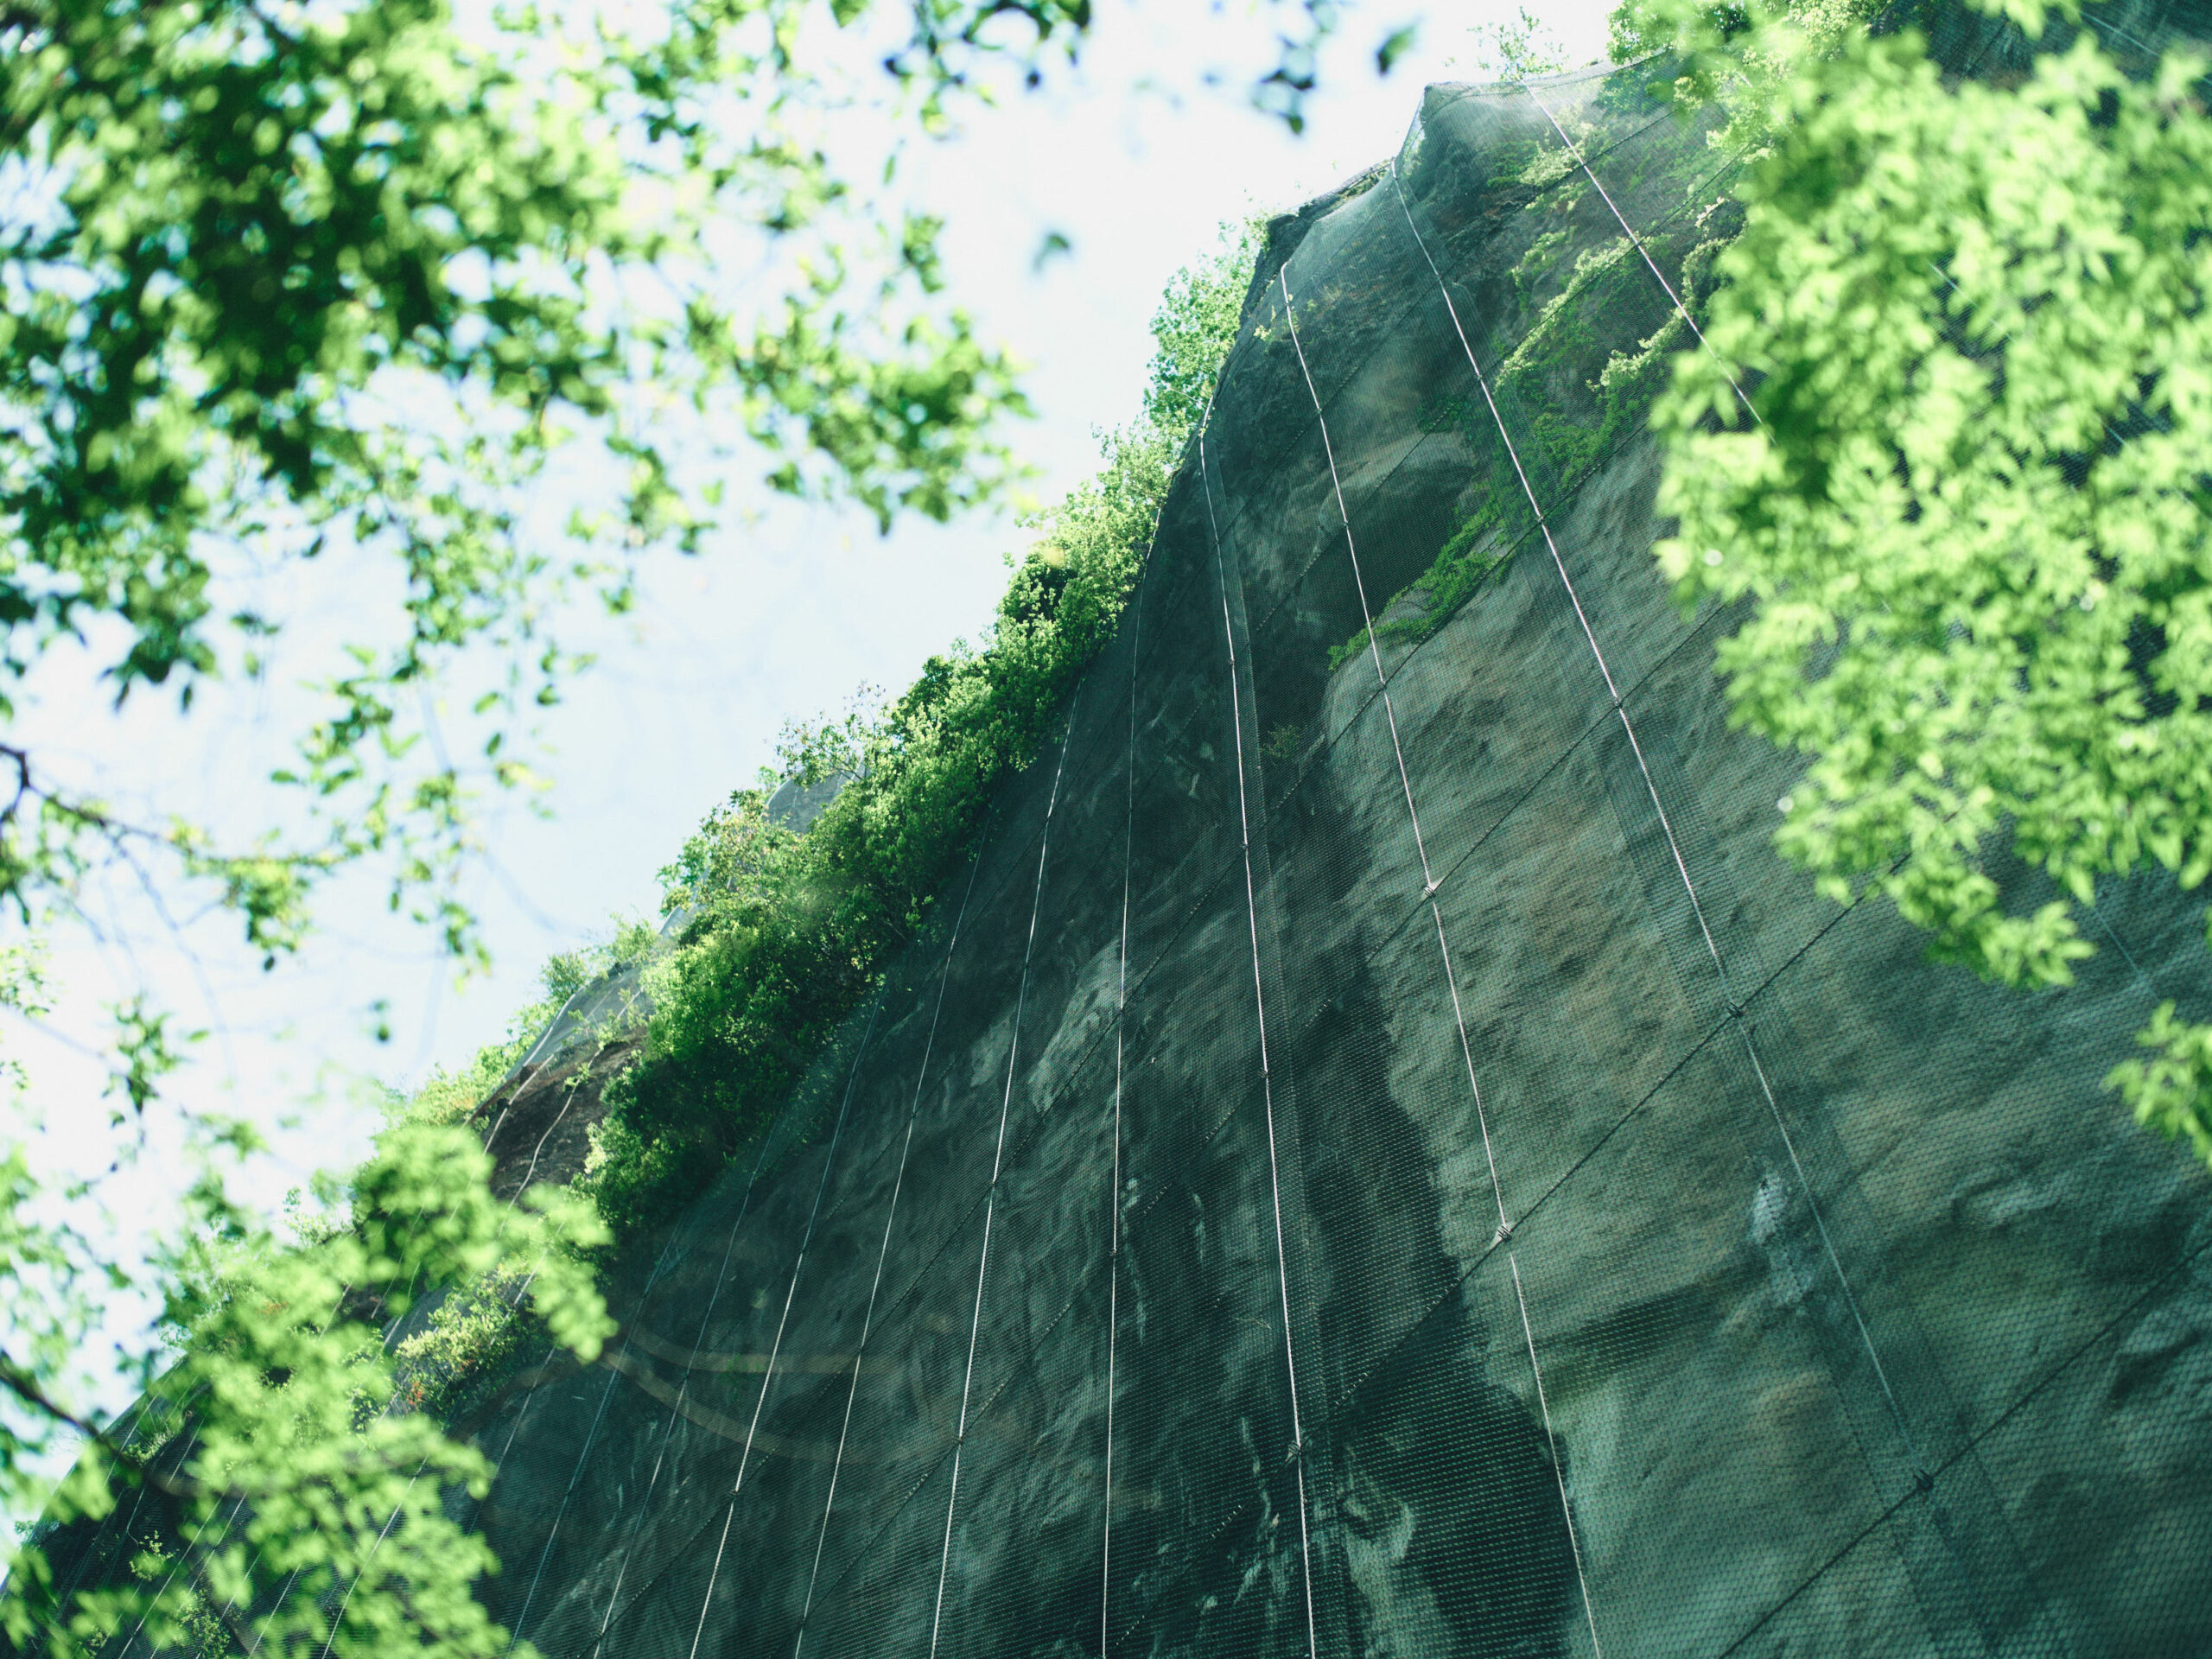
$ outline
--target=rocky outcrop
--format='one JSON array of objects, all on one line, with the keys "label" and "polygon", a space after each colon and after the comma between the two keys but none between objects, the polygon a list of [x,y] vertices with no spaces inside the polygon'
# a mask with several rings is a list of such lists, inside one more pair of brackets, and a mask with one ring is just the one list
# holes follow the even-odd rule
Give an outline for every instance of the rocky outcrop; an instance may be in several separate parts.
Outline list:
[{"label": "rocky outcrop", "polygon": [[2201,907],[2148,880],[2101,893],[2091,925],[2106,947],[2069,990],[2025,997],[1934,965],[1891,912],[1827,904],[1767,846],[1791,761],[1727,727],[1710,661],[1728,614],[1679,615],[1650,562],[1656,455],[1637,424],[1639,365],[1676,325],[1648,255],[1682,292],[1730,220],[1726,172],[1624,72],[1507,88],[1434,87],[1394,162],[1274,230],[1205,435],[1185,458],[1131,614],[1066,711],[1065,737],[999,801],[975,866],[766,1140],[620,1288],[626,1332],[601,1366],[518,1394],[482,1433],[502,1471],[483,1517],[506,1567],[486,1592],[497,1614],[548,1655],[2177,1653],[2212,1644],[2212,1293],[2205,1171],[2132,1125],[2100,1080],[2159,999],[2204,1007]]}]

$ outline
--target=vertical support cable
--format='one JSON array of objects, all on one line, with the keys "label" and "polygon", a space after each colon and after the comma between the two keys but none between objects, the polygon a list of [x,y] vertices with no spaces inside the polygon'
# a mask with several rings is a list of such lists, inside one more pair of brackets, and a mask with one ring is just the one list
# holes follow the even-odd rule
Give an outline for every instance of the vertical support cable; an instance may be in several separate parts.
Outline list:
[{"label": "vertical support cable", "polygon": [[772,1384],[796,1292],[830,1178],[859,1075],[861,1062],[867,1052],[883,1001],[878,995],[856,1052],[845,1090],[794,1264],[737,1471],[726,1507],[725,1522],[702,1603],[702,1609],[690,1651],[696,1658],[735,1510],[747,1470],[760,1421]]},{"label": "vertical support cable", "polygon": [[628,1562],[666,1459],[677,1422],[682,1414],[698,1354],[706,1341],[722,1288],[727,1282],[735,1241],[749,1211],[750,1199],[764,1169],[773,1137],[773,1124],[763,1133],[736,1217],[733,1219],[714,1285],[689,1353],[675,1402],[670,1408],[646,1489],[639,1498],[635,1519],[622,1548],[621,1559],[594,1649],[594,1659],[599,1659],[626,1580]]},{"label": "vertical support cable", "polygon": [[805,1599],[791,1657],[799,1659],[812,1606],[861,1374],[865,1359],[913,1136],[913,1131],[943,1007],[950,964],[982,860],[980,846],[971,863],[969,877],[948,942],[931,1020],[922,1055],[875,1268],[854,1360],[853,1370]]},{"label": "vertical support cable", "polygon": [[1316,412],[1348,553],[1362,609],[1363,623],[1391,736],[1404,799],[1422,871],[1423,896],[1432,912],[1444,974],[1452,1001],[1456,1029],[1482,1136],[1497,1213],[1496,1241],[1502,1242],[1511,1235],[1511,1225],[1505,1211],[1490,1128],[1465,1027],[1462,1006],[1436,896],[1441,883],[1432,874],[1395,721],[1393,699],[1380,655],[1374,619],[1368,599],[1325,416],[1296,327],[1294,305],[1287,286],[1288,257],[1278,274],[1290,336]]},{"label": "vertical support cable", "polygon": [[350,1580],[337,1608],[331,1617],[329,1630],[318,1659],[328,1659],[352,1596],[402,1512],[406,1497],[418,1481],[428,1461],[427,1458],[421,1462],[403,1491],[401,1499],[380,1530],[360,1568]]},{"label": "vertical support cable", "polygon": [[[86,1572],[98,1554],[107,1529],[118,1516],[124,1516],[123,1530],[126,1542],[149,1487],[142,1481],[127,1516],[119,1503],[113,1506],[101,1522],[71,1574],[69,1586],[55,1598],[55,1606],[65,1609],[76,1595]],[[200,1437],[200,1426],[195,1422],[188,1433],[178,1466],[181,1471],[183,1461],[188,1459]],[[146,1420],[151,1404],[142,1408],[122,1439],[126,1446]],[[181,1418],[186,1407],[180,1404],[177,1410]]]},{"label": "vertical support cable", "polygon": [[[1019,1041],[1050,842],[1052,822],[1075,724],[1075,704],[1071,702],[1040,838],[1039,859],[1014,1019],[1009,1041],[1009,1054],[986,1209],[959,1417],[949,1486],[947,1514],[931,1635],[931,1659],[937,1654],[969,1406],[998,1189],[1002,1170],[1004,1142],[1018,1058]],[[1080,682],[1074,696],[1080,697]]]},{"label": "vertical support cable", "polygon": [[1393,160],[1389,168],[1392,185],[1408,229],[1439,286],[1456,333],[1542,535],[1555,570],[1573,608],[1631,750],[1707,952],[1764,1099],[1803,1190],[1821,1240],[1895,1427],[1918,1480],[1929,1478],[1901,1403],[1895,1394],[1823,1217],[1821,1205],[1798,1155],[1761,1061],[1742,1001],[1738,999],[1675,831],[1624,701],[1559,551],[1548,518],[1536,498],[1488,383],[1472,351],[1449,289],[1412,218]]},{"label": "vertical support cable", "polygon": [[1234,645],[1221,540],[1212,504],[1204,433],[1211,415],[1211,404],[1199,431],[1200,482],[1205,498],[1224,620],[1240,809],[1240,836],[1248,903],[1248,924],[1253,969],[1280,1295],[1294,1440],[1294,1457],[1298,1490],[1301,1571],[1308,1635],[1308,1659],[1319,1659],[1313,1594],[1305,1452],[1306,1449],[1296,1374],[1281,1207],[1280,1178],[1256,918],[1256,897],[1251,868],[1249,810]]},{"label": "vertical support cable", "polygon": [[1377,678],[1405,802],[1411,819],[1427,895],[1433,895],[1438,885],[1431,875],[1425,844],[1420,829],[1386,676],[1381,661],[1370,606],[1368,600],[1325,419],[1296,327],[1294,306],[1287,286],[1288,257],[1277,274],[1290,335],[1316,416],[1362,611],[1370,658]]},{"label": "vertical support cable", "polygon": [[[1784,1147],[1803,1187],[1824,1251],[1834,1267],[1847,1306],[1874,1370],[1878,1381],[1916,1475],[1925,1478],[1927,1468],[1918,1451],[1901,1406],[1892,1392],[1887,1376],[1826,1225],[1826,1222],[1789,1131],[1779,1109],[1749,1027],[1744,1026],[1741,1032],[1747,1055],[1783,1141]],[[1524,82],[1522,87],[1546,118],[1612,214],[1679,315],[1723,375],[1743,409],[1756,425],[1764,425],[1742,387],[1712,346],[1676,289],[1667,279],[1642,238],[1628,221],[1573,140],[1568,136],[1554,113]],[[1705,914],[1675,838],[1674,830],[1662,805],[1641,748],[1612,678],[1585,618],[1584,629],[1593,654],[1612,694],[1613,701],[1643,776],[1681,880],[1688,893],[1732,1014],[1741,1022],[1744,1010],[1729,983],[1728,976],[1707,923]],[[1444,295],[1456,328],[1460,325],[1447,289]],[[1573,589],[1561,563],[1559,573],[1573,597]],[[1433,275],[1442,283],[1433,260],[1428,260]],[[1551,540],[1548,525],[1543,524],[1548,545]],[[1463,349],[1467,347],[1464,330],[1459,331]],[[1398,190],[1402,209],[1405,208],[1402,189]],[[1579,600],[1574,602],[1578,618],[1582,614]],[[1529,487],[1525,474],[1521,476],[1524,492]],[[1392,174],[1394,188],[1398,184],[1393,162]],[[1485,398],[1489,400],[1488,383],[1483,382]],[[1553,548],[1554,562],[1559,563],[1556,547]],[[1424,242],[1421,247],[1426,259],[1428,254]],[[1417,244],[1421,242],[1417,229],[1414,232]],[[1517,473],[1520,466],[1516,454],[1514,458]],[[1512,452],[1510,439],[1506,439],[1509,453]],[[1470,365],[1474,365],[1471,349],[1468,353]],[[1412,224],[1409,210],[1406,211],[1409,227]],[[1497,413],[1493,402],[1491,407],[1495,418]],[[1478,380],[1483,379],[1478,367],[1475,368]],[[1539,522],[1543,524],[1543,514],[1538,510]],[[1529,498],[1533,508],[1535,503],[1532,493]],[[1500,421],[1501,437],[1505,430]]]},{"label": "vertical support cable", "polygon": [[[328,1659],[345,1612],[350,1605],[351,1598],[360,1580],[381,1548],[383,1543],[404,1510],[405,1499],[419,1479],[429,1461],[427,1455],[421,1462],[404,1489],[402,1494],[373,1542],[359,1569],[350,1579],[336,1610],[331,1617],[329,1629],[317,1659]],[[383,1338],[383,1345],[387,1354],[392,1350],[397,1339],[402,1323],[401,1319],[394,1319]],[[521,1303],[536,1275],[537,1268],[533,1268],[531,1273],[526,1276],[510,1305],[511,1310],[518,1310]],[[280,1610],[284,1597],[289,1596],[291,1588],[300,1573],[296,1568],[287,1582],[276,1605]],[[378,1420],[390,1415],[399,1400],[396,1390],[378,1415]],[[419,1265],[415,1278],[410,1281],[410,1296],[419,1283],[421,1270]],[[511,1427],[510,1436],[502,1453],[502,1459],[513,1440],[514,1428]],[[558,1351],[557,1346],[549,1350],[546,1363],[550,1364],[554,1353]],[[533,1397],[537,1383],[533,1382],[531,1392]],[[340,1306],[342,1310],[344,1299],[341,1295]],[[520,1414],[518,1414],[516,1427],[519,1426]],[[177,1566],[181,1567],[184,1561],[181,1558]],[[243,1499],[238,1507],[243,1509]],[[172,1568],[172,1578],[175,1570]],[[521,1189],[518,1188],[518,1197]]]},{"label": "vertical support cable", "polygon": [[[199,1543],[213,1518],[212,1515],[203,1521],[194,1535],[194,1542],[181,1553],[177,1561],[173,1565],[142,1613],[130,1637],[125,1638],[121,1651],[126,1659],[131,1647],[143,1630],[154,1608],[166,1593],[175,1577]],[[200,1433],[199,1427],[195,1425],[187,1443],[185,1458],[179,1460],[178,1465],[179,1473],[182,1472],[184,1459],[189,1458],[193,1446],[196,1445]],[[75,1586],[73,1582],[69,1595],[74,1596]],[[78,1577],[81,1579],[83,1568],[80,1563]],[[128,1543],[128,1525],[125,1529],[125,1542]],[[134,1503],[134,1519],[137,1506]]]},{"label": "vertical support cable", "polygon": [[1539,1403],[1540,1412],[1564,1512],[1567,1517],[1569,1543],[1579,1583],[1581,1586],[1586,1620],[1592,1641],[1593,1653],[1602,1659],[1602,1649],[1594,1620],[1594,1612],[1588,1592],[1577,1530],[1573,1524],[1572,1505],[1565,1484],[1564,1470],[1550,1416],[1517,1262],[1517,1253],[1509,1249],[1507,1254]]},{"label": "vertical support cable", "polygon": [[1109,1194],[1109,1301],[1108,1367],[1105,1387],[1105,1421],[1102,1522],[1100,1656],[1106,1659],[1109,1637],[1113,1459],[1118,1328],[1118,1286],[1122,1233],[1122,1123],[1129,907],[1133,854],[1135,756],[1137,676],[1142,613],[1142,588],[1141,581],[1132,626],[1126,760],[1124,877],[1122,901],[1116,1014],[1116,1055],[1112,1116],[1112,1155]]}]

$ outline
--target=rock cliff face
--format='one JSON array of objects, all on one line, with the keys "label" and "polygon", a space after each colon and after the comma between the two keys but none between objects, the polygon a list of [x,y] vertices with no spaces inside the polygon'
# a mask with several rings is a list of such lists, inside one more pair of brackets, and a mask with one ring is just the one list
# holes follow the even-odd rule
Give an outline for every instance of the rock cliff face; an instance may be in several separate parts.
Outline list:
[{"label": "rock cliff face", "polygon": [[502,1471],[482,1517],[505,1564],[493,1611],[550,1656],[919,1655],[2183,1654],[2212,1646],[2212,1273],[2206,1172],[2131,1125],[2099,1080],[2160,998],[2203,1007],[2200,909],[2152,882],[2100,896],[2101,953],[2067,992],[2025,997],[1933,965],[1890,911],[1825,903],[1767,847],[1791,763],[1726,727],[1709,663],[1729,614],[1679,615],[1650,563],[1656,458],[1636,414],[1676,310],[1732,212],[1712,149],[1644,102],[1634,73],[1433,90],[1393,162],[1275,228],[1205,435],[1187,454],[1122,636],[1071,700],[1064,741],[1002,797],[973,869],[766,1140],[620,1288],[626,1333],[602,1365],[518,1395],[482,1434]]}]

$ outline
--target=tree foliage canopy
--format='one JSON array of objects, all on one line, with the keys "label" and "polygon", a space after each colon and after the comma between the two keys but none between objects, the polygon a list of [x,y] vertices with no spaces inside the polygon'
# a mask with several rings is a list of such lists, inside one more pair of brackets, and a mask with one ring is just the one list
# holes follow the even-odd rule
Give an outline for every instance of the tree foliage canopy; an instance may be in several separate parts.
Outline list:
[{"label": "tree foliage canopy", "polygon": [[[1777,845],[1840,900],[1878,890],[1932,937],[1932,953],[2008,985],[2063,986],[2095,944],[2098,881],[2160,865],[2191,890],[2212,873],[2212,126],[2202,103],[2206,62],[2179,49],[2132,79],[2086,29],[2064,49],[2040,53],[2022,85],[1946,84],[1916,34],[1848,34],[1763,81],[1763,149],[1742,181],[1746,228],[1723,256],[1702,353],[1685,353],[1654,415],[1669,449],[1662,505],[1680,524],[1658,554],[1682,600],[1754,602],[1717,658],[1738,721],[1807,755],[1807,772],[1784,800]],[[2141,1037],[2152,1056],[2119,1065],[2111,1077],[2142,1117],[2212,1152],[2212,1033],[2165,1006]],[[1757,35],[1764,15],[1750,10],[1719,45],[1708,14],[1683,14],[1690,62]],[[2005,875],[2008,855],[2046,873],[2057,892],[2039,899]],[[2019,4],[2015,20],[2039,35],[2042,7]]]}]

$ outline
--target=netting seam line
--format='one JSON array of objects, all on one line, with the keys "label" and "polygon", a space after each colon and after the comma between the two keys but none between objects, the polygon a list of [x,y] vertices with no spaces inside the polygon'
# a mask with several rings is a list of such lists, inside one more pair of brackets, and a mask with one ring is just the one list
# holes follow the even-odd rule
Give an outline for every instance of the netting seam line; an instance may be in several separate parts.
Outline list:
[{"label": "netting seam line", "polygon": [[1440,910],[1434,898],[1440,884],[1432,871],[1395,722],[1394,705],[1383,666],[1327,423],[1296,327],[1294,303],[1287,288],[1287,257],[1279,274],[1290,336],[1316,412],[1348,555],[1355,578],[1370,653],[1389,729],[1402,792],[1421,868],[1425,896],[1434,920],[1441,963],[1452,1001],[1457,1033],[1477,1113],[1497,1215],[1497,1236],[1502,1238],[1510,1233],[1495,1159],[1486,1109],[1483,1102]]},{"label": "netting seam line", "polygon": [[[1408,229],[1438,283],[1465,355],[1475,372],[1534,512],[1544,524],[1546,543],[1609,691],[1649,794],[1732,1014],[1741,1023],[1744,1006],[1735,995],[1669,819],[1630,718],[1518,456],[1461,325],[1447,286],[1428,254],[1392,168],[1393,183]],[[1897,1399],[1814,1192],[1758,1058],[1751,1031],[1742,1026],[1742,1038],[1763,1093],[1803,1189],[1817,1229],[1898,1433],[1917,1475],[1925,1473],[1924,1466],[1900,1402]]]},{"label": "netting seam line", "polygon": [[919,1063],[899,1164],[887,1211],[883,1236],[854,1358],[852,1376],[817,1542],[806,1599],[794,1641],[793,1659],[797,1659],[811,1611],[823,1548],[836,1496],[855,1400],[873,1326],[874,1315],[912,1145],[912,1135],[944,1004],[950,967],[983,855],[979,845],[948,941],[929,1029]]},{"label": "netting seam line", "polygon": [[[612,1367],[576,1463],[544,1543],[530,1586],[511,1634],[507,1651],[512,1653],[522,1633],[540,1580],[565,1519],[565,1514],[586,1467],[620,1371]],[[649,1303],[653,1290],[670,1259],[676,1236],[673,1230],[658,1256],[638,1301],[640,1314]],[[631,1346],[627,1326],[620,1351],[626,1357]]]},{"label": "netting seam line", "polygon": [[[992,1389],[975,1414],[979,1421],[987,1415],[1021,1370],[1033,1365],[1035,1355],[1070,1313],[1103,1267],[1110,1268],[1116,1258],[1110,1255],[1090,1259],[1077,1276],[1075,1285],[1052,1317],[1021,1350],[1007,1374]],[[1197,1196],[1181,1168],[1160,1178],[1147,1199],[1135,1211],[1124,1234],[1133,1234],[1169,1192],[1179,1189]],[[1215,1141],[1236,1114],[1233,1108],[1219,1117],[1198,1141],[1192,1161]]]},{"label": "netting seam line", "polygon": [[[1134,620],[1129,675],[1125,791],[1124,864],[1117,964],[1117,997],[1114,1021],[1116,1045],[1109,1193],[1109,1250],[1108,1269],[1109,1286],[1108,1369],[1105,1380],[1102,1526],[1100,1654],[1105,1659],[1110,1625],[1111,1520],[1115,1402],[1117,1358],[1119,1261],[1121,1248],[1122,1103],[1128,988],[1128,925],[1132,876],[1137,709],[1137,674],[1142,613],[1141,590]],[[1151,550],[1148,546],[1146,565],[1148,575]]]},{"label": "netting seam line", "polygon": [[[1978,1452],[1984,1444],[2152,1299],[2164,1292],[2212,1247],[2211,1238],[2184,1254],[2158,1278],[2051,1365],[2050,1369],[1929,1472],[1931,1484]],[[1727,1659],[1908,1504],[1930,1493],[1916,1484],[1897,1496],[1849,1539],[1715,1656],[1715,1659]]]},{"label": "netting seam line", "polygon": [[[948,1497],[945,1526],[931,1635],[931,1659],[938,1650],[970,1398],[995,1211],[996,1196],[1003,1168],[1007,1130],[1018,1065],[1020,1039],[1049,850],[1049,832],[1065,772],[1068,744],[1065,738],[1045,814],[1014,1017],[1009,1037],[1008,1060],[997,1130],[993,1168],[988,1189],[969,1344]],[[1074,730],[1075,709],[1070,708],[1068,734]],[[1080,681],[1071,696],[1081,698]]]},{"label": "netting seam line", "polygon": [[[1251,871],[1249,829],[1241,721],[1242,713],[1224,556],[1213,505],[1204,435],[1211,416],[1211,400],[1199,434],[1200,481],[1212,531],[1217,577],[1220,590],[1232,715],[1249,936],[1252,960],[1278,1273],[1294,1445],[1303,1447],[1305,1438],[1296,1372],[1273,1105],[1272,1080],[1267,1041],[1264,996],[1257,932],[1257,910]],[[1319,1659],[1317,1618],[1314,1611],[1310,1533],[1303,1459],[1297,1470],[1302,1578],[1311,1659]]]},{"label": "netting seam line", "polygon": [[1567,135],[1550,110],[1524,80],[1521,87],[1543,115],[1603,200],[1679,315],[1726,378],[1742,407],[1755,423],[1764,425],[1742,388],[1713,348],[1672,285],[1667,280],[1641,238],[1626,219],[1575,143]]},{"label": "netting seam line", "polygon": [[[1027,863],[1016,863],[1002,874],[994,871],[994,885],[984,891],[982,905],[978,908],[987,911],[1007,889]],[[1010,846],[1016,851],[1026,851],[1028,841],[1025,838],[1020,841],[1002,843],[1001,847],[993,849],[995,854]],[[1094,742],[1081,753],[1085,758],[1098,746]],[[1041,823],[1039,827],[1039,834],[1043,833],[1044,827]],[[1063,735],[1071,738],[1072,731]]]},{"label": "netting seam line", "polygon": [[[622,1546],[620,1561],[594,1650],[594,1659],[598,1658],[619,1605],[629,1561],[670,1449],[699,1352],[702,1351],[713,1314],[728,1277],[736,1238],[748,1211],[750,1198],[768,1159],[777,1124],[772,1122],[762,1133],[754,1164],[727,1236],[722,1258],[680,1382],[675,1404],[670,1408],[646,1489],[640,1496],[636,1520]],[[665,1562],[632,1598],[632,1605],[666,1570]]]},{"label": "netting seam line", "polygon": [[883,1002],[879,996],[872,1007],[867,1028],[855,1051],[841,1106],[808,1218],[794,1262],[783,1306],[728,1499],[721,1533],[702,1601],[702,1606],[690,1655],[696,1659],[730,1529],[767,1397],[772,1387],[776,1366],[808,1249],[836,1163],[836,1157],[864,1057]]},{"label": "netting seam line", "polygon": [[1507,1255],[1548,1447],[1564,1514],[1567,1517],[1568,1538],[1595,1654],[1602,1659],[1602,1652],[1579,1541],[1579,1530],[1573,1523],[1573,1510],[1551,1419],[1517,1262],[1517,1254],[1509,1249]]}]

